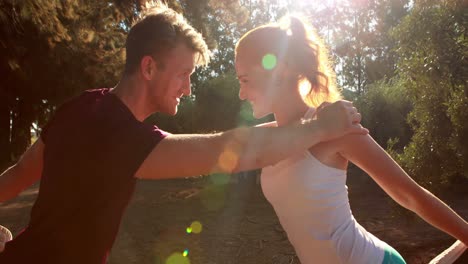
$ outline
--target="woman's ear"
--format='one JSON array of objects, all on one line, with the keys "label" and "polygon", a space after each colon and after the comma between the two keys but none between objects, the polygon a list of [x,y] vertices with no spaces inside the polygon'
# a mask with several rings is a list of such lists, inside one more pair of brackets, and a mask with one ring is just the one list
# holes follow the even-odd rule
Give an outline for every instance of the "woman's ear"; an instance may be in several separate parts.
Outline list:
[{"label": "woman's ear", "polygon": [[274,68],[270,71],[272,82],[273,80],[273,85],[276,87],[280,87],[285,85],[286,83],[288,73],[288,70],[285,64],[280,62],[278,62]]},{"label": "woman's ear", "polygon": [[287,60],[283,60],[278,62],[277,65],[274,70],[279,79],[281,79],[285,81],[288,80],[297,79],[298,75],[292,68],[288,61]]}]

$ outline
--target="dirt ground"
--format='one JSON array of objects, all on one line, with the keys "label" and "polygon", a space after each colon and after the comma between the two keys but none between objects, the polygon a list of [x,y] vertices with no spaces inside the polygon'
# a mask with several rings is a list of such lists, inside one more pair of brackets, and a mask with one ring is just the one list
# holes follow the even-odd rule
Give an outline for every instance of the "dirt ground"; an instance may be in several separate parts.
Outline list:
[{"label": "dirt ground", "polygon": [[[164,263],[176,264],[189,263],[195,264],[266,263],[291,264],[299,262],[281,227],[273,210],[264,197],[255,175],[237,175],[232,177],[218,175],[204,177],[176,180],[154,181],[139,181],[132,201],[127,210],[109,260],[109,264]],[[452,244],[455,240],[410,214],[402,214],[395,210],[396,205],[375,184],[369,177],[353,171],[348,177],[348,183],[351,207],[358,222],[371,232],[391,245],[400,252],[409,264],[427,263],[436,255]],[[10,229],[15,236],[27,223],[30,210],[37,194],[37,184],[22,193],[19,197],[0,205],[0,223]],[[468,186],[464,186],[448,191],[440,197],[467,220],[468,216]],[[196,225],[191,233],[187,229],[195,220],[201,224],[201,232],[196,233]],[[466,253],[455,263],[468,263],[468,254]],[[188,250],[185,258],[180,256],[184,250]]]}]

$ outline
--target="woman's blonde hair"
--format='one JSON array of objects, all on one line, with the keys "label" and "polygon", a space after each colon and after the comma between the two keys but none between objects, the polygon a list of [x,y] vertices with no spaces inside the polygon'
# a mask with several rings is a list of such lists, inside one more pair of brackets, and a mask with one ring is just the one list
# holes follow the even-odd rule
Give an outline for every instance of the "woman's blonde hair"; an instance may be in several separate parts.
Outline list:
[{"label": "woman's blonde hair", "polygon": [[309,105],[315,107],[319,106],[323,102],[333,102],[342,98],[339,90],[336,85],[336,76],[330,65],[330,60],[328,56],[328,51],[323,41],[311,27],[301,19],[295,16],[286,16],[277,23],[269,24],[255,28],[244,34],[237,44],[235,49],[236,55],[248,53],[249,60],[262,66],[262,60],[266,54],[273,54],[277,62],[282,61],[287,62],[287,67],[298,75],[300,90],[307,86],[308,92],[304,97],[305,102]]}]

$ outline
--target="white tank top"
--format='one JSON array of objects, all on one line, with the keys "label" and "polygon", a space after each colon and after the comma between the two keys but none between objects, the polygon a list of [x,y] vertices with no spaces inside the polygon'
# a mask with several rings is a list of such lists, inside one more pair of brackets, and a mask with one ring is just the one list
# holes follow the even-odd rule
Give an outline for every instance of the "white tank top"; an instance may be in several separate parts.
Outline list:
[{"label": "white tank top", "polygon": [[[352,214],[349,203],[346,182],[346,171],[330,167],[320,162],[308,151],[304,151],[280,162],[275,165],[266,167],[262,170],[261,179],[261,184],[264,195],[272,205],[302,264],[323,263],[382,264],[386,244],[367,231],[357,223]],[[310,109],[305,115],[306,119],[312,116],[314,109]]]}]

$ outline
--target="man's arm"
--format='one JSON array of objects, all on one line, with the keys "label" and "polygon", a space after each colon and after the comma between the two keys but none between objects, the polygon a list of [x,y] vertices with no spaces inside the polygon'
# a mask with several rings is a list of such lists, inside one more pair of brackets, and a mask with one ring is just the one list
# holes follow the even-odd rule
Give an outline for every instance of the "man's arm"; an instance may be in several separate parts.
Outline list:
[{"label": "man's arm", "polygon": [[153,179],[170,178],[191,176],[216,172],[224,172],[231,173],[265,167],[286,158],[296,152],[304,150],[317,143],[339,137],[349,133],[368,133],[360,124],[360,116],[350,102],[341,101],[325,107],[317,120],[310,120],[302,124],[293,124],[281,127],[264,127],[240,128],[221,133],[209,135],[171,135],[162,140],[152,151],[140,167],[136,174],[137,178]]},{"label": "man's arm", "polygon": [[277,122],[275,121],[271,121],[273,122],[269,122],[256,125],[255,127],[277,127]]},{"label": "man's arm", "polygon": [[23,155],[16,164],[9,168],[0,175],[0,203],[18,196],[16,195],[40,179],[42,173],[44,144],[40,137]]}]

